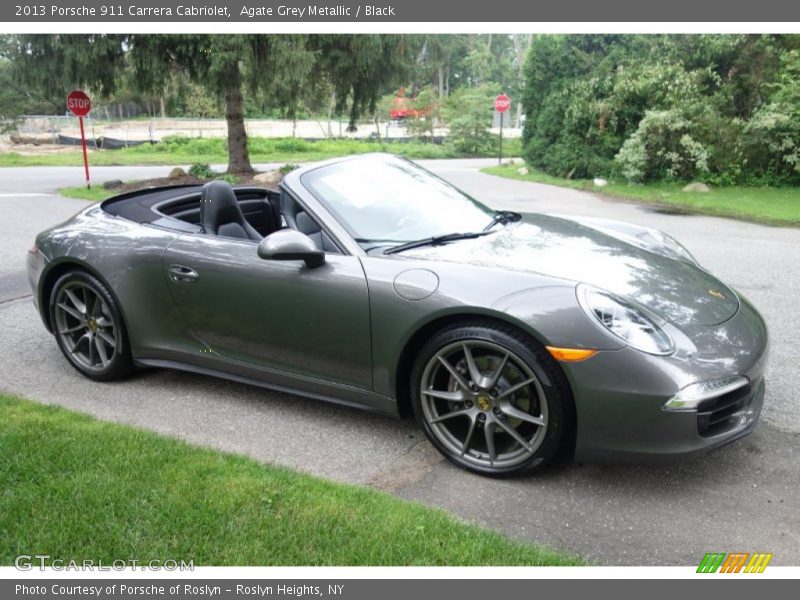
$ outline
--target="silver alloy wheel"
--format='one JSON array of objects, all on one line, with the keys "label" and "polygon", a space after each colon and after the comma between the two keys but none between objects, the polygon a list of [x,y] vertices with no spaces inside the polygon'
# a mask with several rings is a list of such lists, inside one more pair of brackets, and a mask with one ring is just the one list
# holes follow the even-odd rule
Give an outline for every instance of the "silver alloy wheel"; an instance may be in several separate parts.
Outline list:
[{"label": "silver alloy wheel", "polygon": [[115,357],[117,345],[116,329],[112,315],[106,303],[96,290],[83,282],[69,282],[59,289],[55,305],[55,332],[63,342],[63,346],[81,367],[91,371],[101,371],[107,367]]},{"label": "silver alloy wheel", "polygon": [[427,363],[421,379],[420,396],[423,416],[431,432],[451,453],[479,467],[500,468],[513,467],[528,460],[542,444],[548,425],[548,409],[546,396],[539,380],[528,365],[516,354],[501,346],[488,341],[470,340],[451,343],[439,350]]}]

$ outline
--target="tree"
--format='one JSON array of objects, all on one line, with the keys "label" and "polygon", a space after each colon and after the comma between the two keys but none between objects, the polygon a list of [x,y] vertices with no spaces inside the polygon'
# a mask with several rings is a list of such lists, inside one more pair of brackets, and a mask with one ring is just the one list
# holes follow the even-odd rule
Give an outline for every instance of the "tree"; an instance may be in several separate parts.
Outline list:
[{"label": "tree", "polygon": [[343,112],[349,104],[350,114],[349,131],[354,131],[357,118],[364,113],[373,114],[382,95],[392,89],[408,75],[419,42],[410,36],[394,35],[309,35],[309,47],[317,57],[312,73],[312,83],[326,81],[332,85],[336,99],[336,112]]},{"label": "tree", "polygon": [[71,88],[85,86],[103,96],[109,96],[117,90],[125,71],[129,70],[137,89],[161,95],[177,71],[224,100],[228,133],[229,173],[251,172],[252,168],[249,157],[245,124],[244,93],[264,95],[270,105],[282,108],[292,119],[304,93],[310,94],[325,81],[333,84],[338,108],[350,107],[350,128],[354,128],[358,116],[366,110],[374,111],[377,100],[391,82],[404,76],[412,48],[401,35],[105,35],[26,35],[17,37],[14,55],[17,71],[28,83],[50,93],[63,95]]},{"label": "tree", "polygon": [[619,176],[635,181],[702,179],[715,184],[800,184],[800,132],[800,114],[797,110],[800,35],[558,35],[534,37],[525,70],[526,127],[523,134],[524,156],[531,165],[555,175],[582,178]]},{"label": "tree", "polygon": [[515,94],[516,115],[515,120],[517,129],[521,127],[521,120],[523,104],[520,97],[522,90],[522,83],[524,80],[524,71],[525,59],[529,51],[532,39],[532,34],[513,34],[512,38],[514,46],[515,63],[516,71],[516,86],[512,93]]},{"label": "tree", "polygon": [[449,96],[451,89],[451,81],[463,79],[462,73],[465,59],[468,49],[470,36],[463,34],[430,34],[421,37],[420,43],[421,47],[415,71],[414,81],[423,87],[426,82],[436,87],[438,91],[438,97],[443,100]]},{"label": "tree", "polygon": [[15,128],[19,117],[32,114],[47,114],[64,110],[63,100],[53,102],[37,89],[31,89],[22,82],[15,75],[12,60],[14,46],[13,39],[8,36],[0,36],[0,132]]},{"label": "tree", "polygon": [[450,131],[449,143],[460,152],[470,155],[477,156],[495,152],[499,138],[491,132],[492,118],[491,106],[493,98],[498,94],[500,90],[496,83],[471,87],[462,86],[449,97],[445,111]]}]

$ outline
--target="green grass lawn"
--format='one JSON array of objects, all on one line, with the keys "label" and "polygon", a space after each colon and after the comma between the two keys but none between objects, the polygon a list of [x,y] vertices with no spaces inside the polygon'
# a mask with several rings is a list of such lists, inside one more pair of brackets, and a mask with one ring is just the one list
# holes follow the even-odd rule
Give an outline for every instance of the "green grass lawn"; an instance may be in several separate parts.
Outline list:
[{"label": "green grass lawn", "polygon": [[[282,162],[289,163],[320,160],[344,155],[374,152],[388,152],[416,159],[458,158],[465,157],[451,146],[416,141],[391,143],[367,140],[333,139],[314,141],[307,141],[297,138],[264,138],[254,137],[247,140],[252,163]],[[103,150],[91,151],[89,157],[90,166],[161,165],[178,165],[198,163],[225,164],[228,160],[224,138],[190,138],[170,137],[155,145],[144,145],[116,150]],[[77,150],[35,155],[26,155],[10,152],[0,154],[0,167],[41,166],[79,166],[83,164],[82,152]],[[506,155],[517,155],[520,151],[520,140],[505,140]]]},{"label": "green grass lawn", "polygon": [[135,428],[99,421],[81,414],[0,394],[0,564],[9,565],[18,554],[48,554],[54,559],[73,560],[156,559],[192,560],[196,566],[215,565],[573,565],[584,563],[576,557],[517,542],[456,519],[445,513],[365,488],[333,483],[231,454],[201,448]]},{"label": "green grass lawn", "polygon": [[795,226],[800,225],[800,187],[716,187],[707,193],[685,192],[681,190],[684,184],[658,183],[641,185],[613,182],[603,188],[594,186],[591,180],[571,180],[555,177],[532,169],[525,175],[518,174],[519,165],[484,168],[482,172],[509,178],[595,192],[606,196],[662,205],[689,212],[728,217],[770,224]]},{"label": "green grass lawn", "polygon": [[107,190],[100,185],[87,189],[85,185],[81,186],[77,186],[61,188],[57,190],[60,195],[71,198],[83,199],[93,201],[97,201],[104,200],[118,193],[112,190]]}]

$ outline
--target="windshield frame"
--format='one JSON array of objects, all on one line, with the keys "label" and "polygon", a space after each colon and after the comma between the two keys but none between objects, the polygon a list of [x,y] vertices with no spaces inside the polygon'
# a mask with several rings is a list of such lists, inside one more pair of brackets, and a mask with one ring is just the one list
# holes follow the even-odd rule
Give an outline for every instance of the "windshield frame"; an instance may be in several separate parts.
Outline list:
[{"label": "windshield frame", "polygon": [[[320,170],[341,168],[345,164],[364,162],[368,160],[382,159],[384,162],[397,161],[405,162],[420,170],[446,187],[454,191],[486,214],[487,218],[486,226],[495,218],[497,211],[476,199],[472,196],[435,173],[407,158],[390,154],[372,153],[320,165],[300,173],[298,179],[304,191],[312,196],[350,237],[363,253],[368,253],[378,248],[388,248],[416,240],[400,240],[378,239],[372,240],[362,237],[352,228],[350,224],[327,199],[309,184],[308,179],[317,175]],[[442,235],[452,233],[473,233],[471,232],[446,232]]]}]

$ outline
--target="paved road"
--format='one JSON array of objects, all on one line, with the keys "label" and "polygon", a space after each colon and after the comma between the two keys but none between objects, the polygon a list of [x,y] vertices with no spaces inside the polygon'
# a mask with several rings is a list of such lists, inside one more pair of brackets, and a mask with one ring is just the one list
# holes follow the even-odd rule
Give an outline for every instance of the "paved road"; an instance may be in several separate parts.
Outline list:
[{"label": "paved road", "polygon": [[[751,298],[766,316],[774,339],[768,390],[762,423],[752,436],[701,459],[668,468],[568,465],[524,480],[496,481],[474,476],[450,466],[429,446],[413,424],[195,375],[152,370],[121,384],[96,384],[82,378],[63,361],[51,337],[45,333],[26,294],[22,257],[38,231],[75,213],[84,203],[54,196],[55,187],[81,183],[79,169],[32,168],[0,170],[2,181],[0,233],[0,388],[48,403],[56,403],[106,419],[141,426],[194,442],[240,453],[338,480],[369,485],[403,497],[443,508],[513,536],[573,551],[601,564],[696,564],[706,551],[758,550],[775,552],[774,564],[800,565],[800,410],[794,390],[800,379],[800,363],[792,350],[800,335],[800,230],[773,228],[716,218],[662,214],[631,204],[607,201],[586,193],[490,177],[477,171],[486,161],[439,161],[425,164],[497,208],[568,213],[618,218],[663,229],[679,238],[708,267]],[[166,168],[95,168],[96,180],[164,175]]]}]

